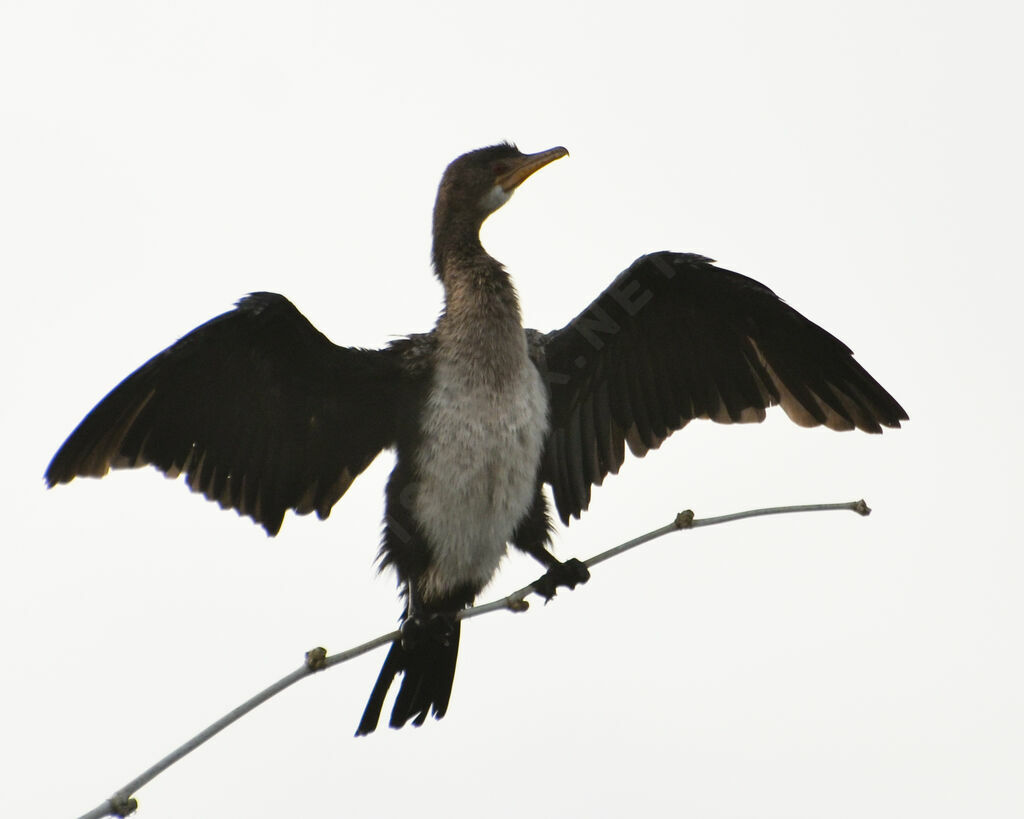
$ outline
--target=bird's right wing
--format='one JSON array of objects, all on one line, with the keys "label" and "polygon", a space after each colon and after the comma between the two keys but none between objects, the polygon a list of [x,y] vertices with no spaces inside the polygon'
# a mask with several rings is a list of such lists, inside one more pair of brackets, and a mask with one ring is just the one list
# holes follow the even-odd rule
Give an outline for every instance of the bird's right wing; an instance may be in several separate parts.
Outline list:
[{"label": "bird's right wing", "polygon": [[77,476],[102,476],[111,468],[128,468],[151,464],[173,478],[184,472],[189,488],[258,522],[272,535],[279,531],[286,509],[324,516],[380,451],[394,443],[399,412],[410,382],[394,349],[370,350],[340,347],[327,340],[284,296],[257,292],[241,300],[235,309],[203,324],[128,376],[87,415],[52,459],[45,476],[49,486],[70,481]]}]

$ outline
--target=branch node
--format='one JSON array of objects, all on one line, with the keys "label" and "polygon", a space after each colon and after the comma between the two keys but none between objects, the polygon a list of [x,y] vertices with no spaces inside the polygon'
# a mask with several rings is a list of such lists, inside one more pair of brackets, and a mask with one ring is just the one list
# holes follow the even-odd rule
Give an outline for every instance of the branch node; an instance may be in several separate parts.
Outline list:
[{"label": "branch node", "polygon": [[695,517],[693,510],[685,510],[685,511],[678,513],[675,518],[674,523],[677,529],[686,529],[691,528]]},{"label": "branch node", "polygon": [[507,601],[507,608],[514,613],[521,613],[526,611],[529,609],[530,605],[528,601],[522,598],[514,598]]},{"label": "branch node", "polygon": [[305,665],[311,671],[318,671],[324,668],[327,655],[327,650],[323,647],[317,647],[305,653]]},{"label": "branch node", "polygon": [[867,516],[871,514],[871,510],[864,499],[860,499],[854,504],[853,511],[862,516]]},{"label": "branch node", "polygon": [[118,817],[125,817],[135,812],[138,807],[138,803],[136,799],[129,796],[119,794],[115,794],[109,801],[110,809],[112,815]]}]

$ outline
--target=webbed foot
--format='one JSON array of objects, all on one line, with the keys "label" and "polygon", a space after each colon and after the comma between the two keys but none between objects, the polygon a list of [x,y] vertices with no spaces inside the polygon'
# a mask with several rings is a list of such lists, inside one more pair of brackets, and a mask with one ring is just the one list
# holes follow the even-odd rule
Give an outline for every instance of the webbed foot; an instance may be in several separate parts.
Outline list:
[{"label": "webbed foot", "polygon": [[590,577],[590,572],[583,562],[575,558],[571,558],[567,561],[556,563],[537,581],[532,584],[536,592],[548,600],[554,597],[559,587],[573,589],[578,585],[587,582]]},{"label": "webbed foot", "polygon": [[402,634],[401,643],[403,648],[411,652],[425,643],[432,643],[442,646],[450,646],[457,637],[458,631],[458,622],[452,613],[433,613],[431,614],[418,614],[403,621],[400,627]]}]

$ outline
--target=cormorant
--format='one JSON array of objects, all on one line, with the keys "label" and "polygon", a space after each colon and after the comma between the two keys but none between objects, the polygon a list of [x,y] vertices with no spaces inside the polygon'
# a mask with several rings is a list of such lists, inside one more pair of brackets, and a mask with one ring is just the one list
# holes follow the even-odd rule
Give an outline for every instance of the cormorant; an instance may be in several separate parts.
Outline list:
[{"label": "cormorant", "polygon": [[547,549],[551,529],[545,483],[564,524],[588,508],[592,488],[623,464],[625,444],[640,457],[696,417],[726,423],[762,421],[767,407],[778,404],[797,424],[876,433],[909,418],[898,402],[855,361],[846,345],[790,307],[764,285],[693,254],[659,252],[640,257],[566,327],[546,333],[523,328],[516,291],[505,268],[485,251],[478,236],[482,224],[533,172],[568,154],[562,146],[529,155],[506,143],[468,152],[452,162],[443,174],[433,214],[432,268],[444,287],[445,305],[433,332],[400,339],[381,350],[335,346],[280,294],[254,292],[154,357],[119,384],[88,414],[57,452],[45,473],[49,486],[123,467],[154,466],[171,477],[184,473],[190,488],[254,520],[275,536],[288,509],[325,518],[353,481],[383,449],[394,448],[398,458],[388,481],[380,564],[394,566],[408,604],[402,618],[405,637],[390,648],[356,733],[374,731],[386,693],[398,672],[404,674],[389,725],[422,724],[430,710],[439,719],[448,707],[458,651],[459,625],[450,614],[468,605],[490,580],[510,543],[549,567],[540,589],[545,596],[588,579],[580,561],[559,562]]}]

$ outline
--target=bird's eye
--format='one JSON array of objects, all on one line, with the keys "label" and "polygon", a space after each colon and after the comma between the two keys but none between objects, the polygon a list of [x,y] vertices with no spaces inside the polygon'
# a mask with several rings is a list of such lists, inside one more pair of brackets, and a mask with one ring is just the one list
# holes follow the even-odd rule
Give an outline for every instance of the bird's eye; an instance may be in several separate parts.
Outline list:
[{"label": "bird's eye", "polygon": [[499,161],[499,162],[494,163],[492,170],[495,175],[500,175],[504,173],[509,169],[507,163]]}]

